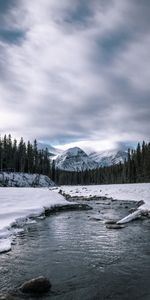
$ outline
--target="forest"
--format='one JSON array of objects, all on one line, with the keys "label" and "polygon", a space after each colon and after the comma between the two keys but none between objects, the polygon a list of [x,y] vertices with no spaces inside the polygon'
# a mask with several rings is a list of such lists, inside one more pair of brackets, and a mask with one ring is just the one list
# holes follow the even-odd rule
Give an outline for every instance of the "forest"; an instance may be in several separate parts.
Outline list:
[{"label": "forest", "polygon": [[137,148],[133,150],[128,149],[128,159],[123,163],[121,163],[107,167],[101,167],[93,170],[89,170],[78,172],[73,172],[63,171],[55,168],[55,162],[51,160],[47,149],[43,150],[39,150],[37,145],[37,141],[34,139],[33,145],[29,140],[26,144],[22,137],[18,143],[16,139],[13,140],[10,134],[0,138],[0,171],[15,172],[33,173],[42,174],[49,176],[55,183],[59,185],[94,184],[106,184],[129,183],[133,183],[150,182],[150,143],[143,142],[142,144],[138,143]]},{"label": "forest", "polygon": [[45,150],[38,150],[37,146],[37,142],[35,139],[33,145],[29,140],[26,144],[24,141],[22,137],[19,142],[18,144],[16,139],[12,140],[10,133],[8,136],[4,135],[4,137],[0,139],[0,170],[3,171],[14,172],[33,173],[44,174],[49,176],[51,175],[50,171],[51,171],[50,165],[49,154],[47,149]]}]

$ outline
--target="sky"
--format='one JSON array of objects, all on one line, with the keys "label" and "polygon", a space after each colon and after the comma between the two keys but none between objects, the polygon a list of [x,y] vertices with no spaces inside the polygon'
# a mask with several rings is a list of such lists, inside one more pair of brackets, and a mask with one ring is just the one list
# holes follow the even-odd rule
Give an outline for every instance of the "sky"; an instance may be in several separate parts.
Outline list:
[{"label": "sky", "polygon": [[41,0],[0,0],[0,135],[11,133],[13,137],[18,138],[22,136],[26,139],[34,139],[60,146],[92,144],[99,149],[110,148],[117,143],[128,141],[133,142],[145,140],[149,141],[150,123],[150,17],[150,0]]}]

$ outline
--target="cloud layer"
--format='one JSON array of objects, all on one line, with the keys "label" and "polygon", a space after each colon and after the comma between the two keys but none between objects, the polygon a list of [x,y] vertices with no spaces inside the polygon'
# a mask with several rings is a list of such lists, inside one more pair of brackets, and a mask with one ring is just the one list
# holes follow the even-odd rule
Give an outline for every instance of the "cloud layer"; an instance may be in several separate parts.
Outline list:
[{"label": "cloud layer", "polygon": [[55,143],[63,143],[81,140],[107,140],[111,142],[126,140],[149,139],[150,123],[150,35],[149,31],[150,5],[149,1],[127,0],[87,0],[60,0],[21,0],[1,1],[0,36],[0,130],[2,134],[10,132],[15,136],[24,136],[29,139],[49,140]]}]

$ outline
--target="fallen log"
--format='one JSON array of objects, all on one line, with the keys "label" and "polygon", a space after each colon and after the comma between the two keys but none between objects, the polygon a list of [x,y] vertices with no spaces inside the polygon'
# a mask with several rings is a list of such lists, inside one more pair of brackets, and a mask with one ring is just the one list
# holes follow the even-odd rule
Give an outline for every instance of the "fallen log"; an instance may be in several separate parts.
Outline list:
[{"label": "fallen log", "polygon": [[136,211],[128,215],[122,219],[117,222],[117,224],[124,224],[132,221],[141,217],[144,212],[145,211],[140,210],[136,210]]}]

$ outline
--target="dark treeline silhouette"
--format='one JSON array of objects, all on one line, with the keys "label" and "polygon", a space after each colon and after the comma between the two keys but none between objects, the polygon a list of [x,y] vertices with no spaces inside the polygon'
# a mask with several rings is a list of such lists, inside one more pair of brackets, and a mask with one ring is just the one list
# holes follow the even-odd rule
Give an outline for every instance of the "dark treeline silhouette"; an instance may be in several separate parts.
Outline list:
[{"label": "dark treeline silhouette", "polygon": [[0,171],[11,171],[18,172],[33,173],[44,174],[50,176],[51,174],[51,170],[49,157],[48,150],[38,150],[37,146],[37,142],[35,139],[33,144],[32,144],[28,141],[29,142],[25,143],[22,137],[19,142],[18,144],[16,139],[12,140],[10,133],[8,136],[4,135],[4,137],[0,139]]},{"label": "dark treeline silhouette", "polygon": [[89,170],[78,172],[71,172],[63,171],[56,169],[54,173],[53,169],[53,179],[56,183],[61,185],[92,184],[106,184],[127,183],[131,183],[150,182],[150,143],[143,142],[141,147],[139,143],[136,150],[128,150],[128,159],[123,163],[121,163],[107,167],[101,167],[94,170]]}]

